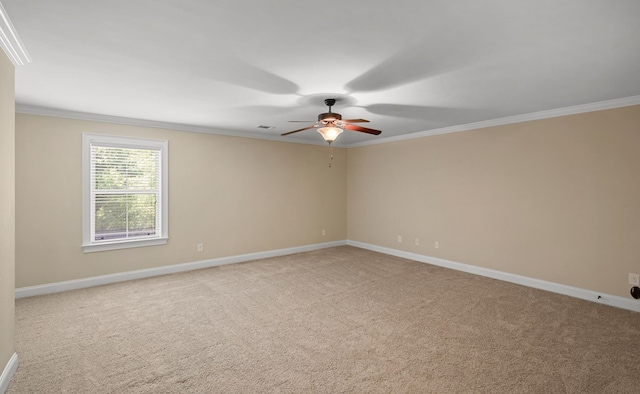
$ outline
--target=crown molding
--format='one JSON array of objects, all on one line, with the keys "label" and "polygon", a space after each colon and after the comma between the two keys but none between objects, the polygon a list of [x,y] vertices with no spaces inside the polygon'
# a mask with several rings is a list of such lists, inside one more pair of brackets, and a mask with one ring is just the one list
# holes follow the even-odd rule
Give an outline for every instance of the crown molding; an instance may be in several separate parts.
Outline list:
[{"label": "crown molding", "polygon": [[363,142],[348,145],[349,148],[408,140],[442,134],[474,130],[484,128],[524,122],[551,118],[584,113],[630,106],[636,105],[640,105],[640,96],[629,97],[598,102],[556,109],[512,116],[484,121],[429,130],[397,136],[384,138]]},{"label": "crown molding", "polygon": [[31,62],[30,57],[11,21],[6,11],[0,2],[0,45],[13,64],[17,67]]},{"label": "crown molding", "polygon": [[289,139],[285,140],[278,135],[270,135],[266,134],[237,131],[231,131],[217,128],[159,121],[148,120],[99,114],[65,110],[52,108],[19,104],[16,103],[15,112],[22,114],[37,115],[71,119],[125,125],[153,128],[202,133],[217,135],[258,139],[310,145],[326,145],[325,141],[311,141],[295,140]]},{"label": "crown molding", "polygon": [[[636,105],[640,105],[640,95],[630,97],[568,107],[519,115],[436,129],[356,143],[348,144],[333,143],[333,146],[340,148],[350,148],[401,141],[443,134],[474,130],[484,128],[524,122],[597,111]],[[184,124],[96,114],[20,104],[16,104],[16,113],[47,116],[108,123],[193,132],[248,138],[312,145],[326,145],[325,141],[318,141],[286,139],[276,135],[225,130],[211,127],[188,125]]]}]

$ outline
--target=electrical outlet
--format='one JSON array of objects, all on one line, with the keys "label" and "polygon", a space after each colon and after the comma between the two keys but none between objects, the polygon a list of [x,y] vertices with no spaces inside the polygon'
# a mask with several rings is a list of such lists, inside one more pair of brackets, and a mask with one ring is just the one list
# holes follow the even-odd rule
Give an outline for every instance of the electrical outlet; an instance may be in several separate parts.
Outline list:
[{"label": "electrical outlet", "polygon": [[326,236],[326,230],[324,229],[322,229],[321,234],[323,237]]},{"label": "electrical outlet", "polygon": [[435,249],[438,249],[439,247],[439,242],[437,241],[435,241],[434,244]]},{"label": "electrical outlet", "polygon": [[402,243],[402,236],[400,235],[397,236],[397,241],[398,243]]},{"label": "electrical outlet", "polygon": [[640,276],[639,274],[629,273],[629,284],[632,285],[636,286],[640,286]]},{"label": "electrical outlet", "polygon": [[420,243],[419,238],[416,238],[415,240],[415,244],[417,247]]},{"label": "electrical outlet", "polygon": [[198,243],[197,246],[197,250],[198,252],[202,252],[204,250],[203,245],[203,243]]}]

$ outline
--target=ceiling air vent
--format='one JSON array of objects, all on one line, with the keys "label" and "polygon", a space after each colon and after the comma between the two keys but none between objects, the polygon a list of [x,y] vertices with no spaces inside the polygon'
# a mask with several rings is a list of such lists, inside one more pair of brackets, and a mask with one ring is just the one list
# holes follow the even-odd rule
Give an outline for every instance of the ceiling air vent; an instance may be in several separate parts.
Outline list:
[{"label": "ceiling air vent", "polygon": [[259,125],[258,124],[257,128],[262,129],[271,130],[269,129],[274,129],[275,127],[275,126]]}]

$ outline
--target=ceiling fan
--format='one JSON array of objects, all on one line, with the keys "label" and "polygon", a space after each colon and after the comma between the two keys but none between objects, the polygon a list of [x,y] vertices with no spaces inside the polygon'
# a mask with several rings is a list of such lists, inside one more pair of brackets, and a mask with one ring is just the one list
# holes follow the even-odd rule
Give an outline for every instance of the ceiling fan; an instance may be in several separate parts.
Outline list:
[{"label": "ceiling fan", "polygon": [[[330,144],[336,140],[338,136],[342,133],[344,129],[376,135],[380,135],[382,131],[354,125],[351,123],[360,123],[369,122],[368,120],[362,119],[351,119],[343,120],[341,114],[331,112],[331,107],[336,103],[336,99],[325,99],[324,102],[329,108],[328,112],[319,114],[316,124],[292,131],[281,134],[283,136],[310,129],[317,128],[317,130],[328,143]],[[289,121],[292,122],[313,122],[311,121]]]}]

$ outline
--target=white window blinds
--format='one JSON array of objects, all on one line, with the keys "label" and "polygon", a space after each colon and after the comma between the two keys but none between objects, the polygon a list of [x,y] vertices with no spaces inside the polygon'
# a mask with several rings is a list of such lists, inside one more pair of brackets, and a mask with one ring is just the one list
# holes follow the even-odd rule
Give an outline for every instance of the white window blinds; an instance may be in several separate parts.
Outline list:
[{"label": "white window blinds", "polygon": [[91,202],[92,242],[142,237],[154,237],[161,233],[157,201],[160,201],[160,152],[155,150],[91,145]]}]

